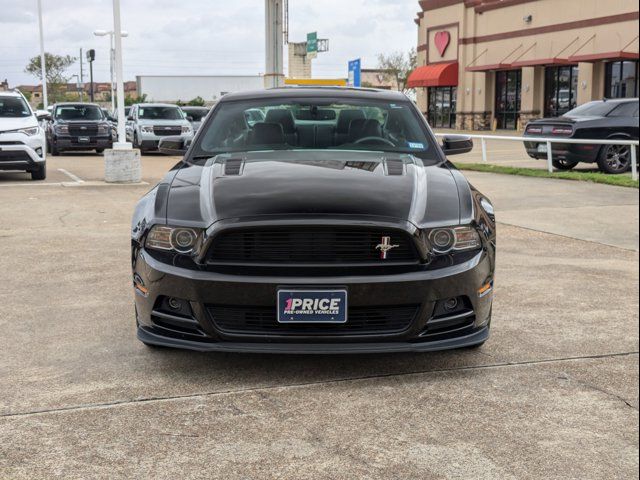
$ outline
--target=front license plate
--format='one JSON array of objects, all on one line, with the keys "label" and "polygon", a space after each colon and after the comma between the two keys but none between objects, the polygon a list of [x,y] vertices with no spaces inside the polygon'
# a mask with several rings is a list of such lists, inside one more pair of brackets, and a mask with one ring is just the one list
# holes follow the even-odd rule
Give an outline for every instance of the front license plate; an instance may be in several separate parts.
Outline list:
[{"label": "front license plate", "polygon": [[278,290],[278,323],[310,323],[342,324],[347,322],[347,294],[346,290],[283,290]]},{"label": "front license plate", "polygon": [[89,143],[90,141],[90,137],[86,137],[83,136],[79,137],[78,138],[79,143]]},{"label": "front license plate", "polygon": [[547,153],[548,149],[547,148],[547,144],[539,144],[537,148],[538,153]]}]

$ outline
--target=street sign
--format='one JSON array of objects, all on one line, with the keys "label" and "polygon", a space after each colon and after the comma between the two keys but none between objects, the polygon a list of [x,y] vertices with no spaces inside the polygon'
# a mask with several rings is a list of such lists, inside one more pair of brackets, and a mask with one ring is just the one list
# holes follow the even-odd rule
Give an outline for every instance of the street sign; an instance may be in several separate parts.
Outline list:
[{"label": "street sign", "polygon": [[318,53],[318,35],[316,31],[311,33],[307,34],[307,58],[316,58]]},{"label": "street sign", "polygon": [[348,85],[352,87],[361,87],[361,59],[357,59],[349,62],[349,68]]}]

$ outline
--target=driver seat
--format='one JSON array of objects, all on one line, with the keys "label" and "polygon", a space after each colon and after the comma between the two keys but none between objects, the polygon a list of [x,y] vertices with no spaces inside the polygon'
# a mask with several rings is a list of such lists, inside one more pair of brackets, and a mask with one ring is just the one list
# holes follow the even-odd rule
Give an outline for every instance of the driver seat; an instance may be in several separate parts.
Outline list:
[{"label": "driver seat", "polygon": [[349,143],[354,143],[362,138],[371,137],[383,137],[380,121],[373,119],[356,119],[351,122],[349,130]]}]

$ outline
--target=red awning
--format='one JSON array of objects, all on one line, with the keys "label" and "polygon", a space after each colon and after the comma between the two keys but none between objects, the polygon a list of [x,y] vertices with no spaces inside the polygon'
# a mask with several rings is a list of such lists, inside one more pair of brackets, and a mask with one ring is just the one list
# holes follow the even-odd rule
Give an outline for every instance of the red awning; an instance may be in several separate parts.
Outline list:
[{"label": "red awning", "polygon": [[610,52],[591,54],[578,55],[574,55],[569,57],[569,61],[577,63],[582,62],[588,63],[592,63],[604,60],[614,61],[615,60],[638,60],[639,54],[636,52],[614,51],[615,52]]},{"label": "red awning", "polygon": [[441,63],[419,67],[410,74],[407,85],[409,88],[424,87],[449,86],[458,86],[458,62],[451,62],[449,63]]}]

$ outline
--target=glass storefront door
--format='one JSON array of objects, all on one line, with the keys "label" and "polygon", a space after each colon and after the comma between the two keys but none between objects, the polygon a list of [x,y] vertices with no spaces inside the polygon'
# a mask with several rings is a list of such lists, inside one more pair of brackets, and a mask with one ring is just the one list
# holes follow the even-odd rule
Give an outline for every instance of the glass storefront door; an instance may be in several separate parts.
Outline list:
[{"label": "glass storefront door", "polygon": [[562,66],[560,67],[547,67],[545,70],[545,106],[544,117],[556,117],[561,116],[577,106],[578,81],[578,66]]},{"label": "glass storefront door", "polygon": [[430,87],[428,90],[428,120],[430,125],[434,128],[455,128],[456,122],[456,111],[457,87]]},{"label": "glass storefront door", "polygon": [[607,63],[605,75],[605,98],[627,98],[638,97],[638,61],[619,61]]},{"label": "glass storefront door", "polygon": [[497,121],[497,129],[507,129],[516,130],[520,114],[521,96],[521,70],[509,70],[507,71],[500,71],[496,72],[495,117]]}]

